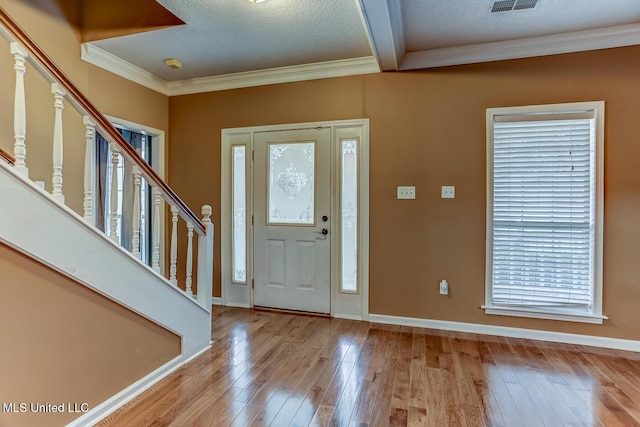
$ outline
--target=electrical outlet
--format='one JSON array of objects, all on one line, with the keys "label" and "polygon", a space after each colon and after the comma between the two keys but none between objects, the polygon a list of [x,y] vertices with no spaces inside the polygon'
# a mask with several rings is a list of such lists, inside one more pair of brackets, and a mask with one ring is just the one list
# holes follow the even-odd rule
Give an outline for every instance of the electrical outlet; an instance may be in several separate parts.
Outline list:
[{"label": "electrical outlet", "polygon": [[441,198],[455,198],[455,186],[442,186],[441,189]]},{"label": "electrical outlet", "polygon": [[397,199],[415,199],[416,195],[415,186],[398,186],[397,189]]},{"label": "electrical outlet", "polygon": [[449,285],[447,281],[448,280],[441,280],[439,286],[439,290],[441,295],[448,295],[449,291]]}]

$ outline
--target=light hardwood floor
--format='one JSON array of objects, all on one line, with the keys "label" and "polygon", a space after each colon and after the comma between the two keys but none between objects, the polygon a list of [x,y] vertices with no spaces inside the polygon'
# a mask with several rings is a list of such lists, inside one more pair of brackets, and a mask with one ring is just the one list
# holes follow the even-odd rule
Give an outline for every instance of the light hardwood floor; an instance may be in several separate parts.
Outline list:
[{"label": "light hardwood floor", "polygon": [[640,426],[640,354],[526,340],[465,334],[278,313],[255,312],[245,309],[215,307],[213,315],[213,335],[215,342],[211,350],[168,377],[99,424],[103,426],[341,426],[601,426]]}]

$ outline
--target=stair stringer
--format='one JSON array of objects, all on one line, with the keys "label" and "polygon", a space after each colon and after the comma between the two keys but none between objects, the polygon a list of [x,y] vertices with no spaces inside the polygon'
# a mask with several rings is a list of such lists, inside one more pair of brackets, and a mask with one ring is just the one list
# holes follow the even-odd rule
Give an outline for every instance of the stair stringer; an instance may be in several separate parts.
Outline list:
[{"label": "stair stringer", "polygon": [[211,313],[196,301],[138,260],[96,228],[85,222],[83,218],[69,208],[57,202],[46,192],[5,164],[0,162],[0,241],[157,324],[171,331],[182,338],[182,361],[184,362],[205,349],[211,344]]}]

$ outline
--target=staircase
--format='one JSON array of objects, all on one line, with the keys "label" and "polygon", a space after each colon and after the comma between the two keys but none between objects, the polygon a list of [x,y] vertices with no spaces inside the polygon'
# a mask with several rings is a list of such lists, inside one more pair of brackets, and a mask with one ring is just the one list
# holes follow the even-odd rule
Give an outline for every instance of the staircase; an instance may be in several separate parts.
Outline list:
[{"label": "staircase", "polygon": [[[107,119],[11,18],[4,9],[0,8],[0,35],[7,40],[15,63],[14,126],[13,153],[0,153],[0,242],[64,275],[179,336],[182,342],[181,355],[146,380],[137,383],[76,419],[72,425],[88,425],[102,418],[139,393],[160,377],[177,368],[208,348],[211,343],[211,315],[213,260],[213,225],[210,219],[212,209],[209,205],[202,206],[201,217],[197,216],[138,154]],[[120,156],[131,165],[134,199],[133,234],[128,251],[121,246],[117,221],[111,221],[107,235],[96,226],[93,187],[93,153],[97,131],[109,142],[111,159],[116,164]],[[54,120],[53,127],[51,193],[29,179],[29,148],[26,136],[25,63],[31,64],[50,85]],[[63,108],[69,104],[82,118],[86,143],[84,172],[83,212],[77,213],[65,204],[63,159],[64,145]],[[151,227],[153,231],[149,266],[142,262],[140,252],[140,189],[141,185],[149,185],[152,196]],[[168,277],[162,275],[162,219],[166,210],[171,222]],[[181,228],[186,235],[184,271],[178,275],[178,235]],[[118,188],[118,176],[115,170],[110,178],[112,193]],[[117,201],[117,195],[113,193],[107,196]],[[184,277],[184,283],[178,283],[179,277]]]}]

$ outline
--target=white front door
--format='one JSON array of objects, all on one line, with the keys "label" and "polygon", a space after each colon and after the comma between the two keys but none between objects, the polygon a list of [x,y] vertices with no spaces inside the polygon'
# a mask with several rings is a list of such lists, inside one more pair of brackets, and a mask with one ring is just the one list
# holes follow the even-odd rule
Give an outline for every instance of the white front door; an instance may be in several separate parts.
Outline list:
[{"label": "white front door", "polygon": [[324,313],[330,313],[330,237],[331,165],[330,154],[331,130],[327,128],[254,133],[254,305],[266,307]]}]

